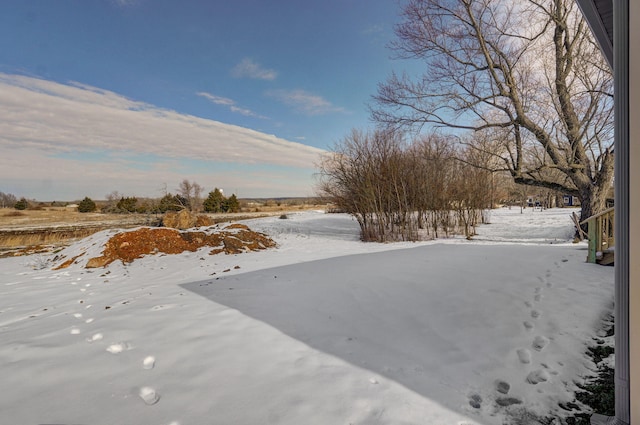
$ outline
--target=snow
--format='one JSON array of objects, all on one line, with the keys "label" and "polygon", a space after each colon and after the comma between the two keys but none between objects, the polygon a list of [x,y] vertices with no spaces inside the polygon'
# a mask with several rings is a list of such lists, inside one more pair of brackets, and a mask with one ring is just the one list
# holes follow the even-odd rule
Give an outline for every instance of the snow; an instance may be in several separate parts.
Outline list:
[{"label": "snow", "polygon": [[[185,425],[190,424],[501,424],[508,419],[528,414],[559,416],[567,414],[557,404],[572,400],[575,385],[593,373],[594,366],[584,352],[613,308],[613,269],[586,263],[586,244],[572,244],[571,209],[536,211],[504,208],[491,212],[491,223],[480,227],[474,240],[459,238],[429,242],[381,244],[359,242],[357,223],[347,215],[304,212],[289,215],[289,219],[268,218],[245,221],[254,230],[266,232],[278,243],[277,249],[236,255],[209,256],[205,250],[177,255],[151,255],[127,265],[116,262],[104,269],[84,270],[80,264],[56,272],[45,267],[48,258],[40,256],[0,259],[0,425],[52,423]],[[67,259],[86,251],[85,257],[97,256],[113,231],[103,231],[66,248]]]}]

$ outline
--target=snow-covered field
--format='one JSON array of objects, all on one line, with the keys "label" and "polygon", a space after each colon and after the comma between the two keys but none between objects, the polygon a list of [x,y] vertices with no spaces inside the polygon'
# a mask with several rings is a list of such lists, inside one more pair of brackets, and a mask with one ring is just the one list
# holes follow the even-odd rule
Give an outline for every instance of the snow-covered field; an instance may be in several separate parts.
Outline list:
[{"label": "snow-covered field", "polygon": [[[613,306],[613,269],[585,263],[586,244],[572,244],[571,210],[523,211],[515,208],[492,211],[490,224],[481,227],[475,240],[456,239],[419,243],[377,244],[358,242],[358,226],[349,216],[308,212],[290,215],[288,220],[269,218],[245,222],[254,230],[266,232],[278,242],[278,249],[237,255],[207,256],[207,250],[173,256],[149,256],[126,266],[115,262],[105,269],[86,270],[77,265],[56,272],[48,269],[46,256],[0,259],[0,425],[43,424],[130,425],[271,424],[501,424],[508,418],[527,416],[523,409],[538,415],[565,415],[558,403],[572,400],[575,387],[594,367],[583,352]],[[101,232],[66,249],[67,257],[85,250],[96,254],[112,232]]]}]

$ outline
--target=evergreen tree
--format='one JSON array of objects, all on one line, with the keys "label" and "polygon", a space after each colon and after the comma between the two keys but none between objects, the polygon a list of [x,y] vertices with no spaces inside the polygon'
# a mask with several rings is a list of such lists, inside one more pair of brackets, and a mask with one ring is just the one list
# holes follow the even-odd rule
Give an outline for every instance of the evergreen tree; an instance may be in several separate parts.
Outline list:
[{"label": "evergreen tree", "polygon": [[224,203],[224,212],[226,212],[235,213],[240,211],[240,205],[238,200],[235,194],[232,194]]},{"label": "evergreen tree", "polygon": [[209,192],[207,199],[203,202],[204,210],[205,212],[218,213],[223,212],[223,208],[225,205],[225,198],[222,193],[218,188],[215,188],[214,191]]},{"label": "evergreen tree", "polygon": [[135,197],[123,197],[118,201],[117,208],[120,212],[127,212],[132,213],[136,212],[137,202],[137,198]]},{"label": "evergreen tree", "polygon": [[177,199],[174,195],[168,193],[161,198],[157,207],[158,212],[163,213],[170,211],[179,211],[183,208],[181,200]]},{"label": "evergreen tree", "polygon": [[29,206],[29,204],[27,200],[23,197],[13,205],[16,210],[26,210]]},{"label": "evergreen tree", "polygon": [[78,207],[78,211],[81,213],[92,212],[96,210],[96,206],[95,202],[88,197],[86,197],[79,203]]}]

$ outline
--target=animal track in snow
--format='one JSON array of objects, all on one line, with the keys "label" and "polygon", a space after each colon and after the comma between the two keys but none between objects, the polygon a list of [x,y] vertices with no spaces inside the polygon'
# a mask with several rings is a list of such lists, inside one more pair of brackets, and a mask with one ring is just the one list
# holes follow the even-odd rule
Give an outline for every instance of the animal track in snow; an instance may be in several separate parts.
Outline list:
[{"label": "animal track in snow", "polygon": [[524,303],[527,308],[531,308],[532,307],[532,303],[528,301],[525,301]]},{"label": "animal track in snow", "polygon": [[536,294],[534,298],[535,301],[537,302],[541,301],[542,297],[542,294]]},{"label": "animal track in snow", "polygon": [[531,361],[531,352],[527,349],[518,349],[517,352],[518,357],[521,363],[525,364],[529,364]]},{"label": "animal track in snow", "polygon": [[536,310],[532,310],[531,313],[531,317],[535,319],[539,318],[541,314],[540,313],[540,312]]},{"label": "animal track in snow", "polygon": [[536,351],[541,351],[549,344],[550,340],[547,338],[543,336],[536,336],[533,341],[532,346]]},{"label": "animal track in snow", "polygon": [[526,381],[530,384],[535,385],[539,383],[549,381],[550,377],[547,371],[540,369],[530,372],[526,379]]},{"label": "animal track in snow", "polygon": [[528,330],[530,330],[534,329],[535,325],[532,323],[528,321],[524,321],[523,323],[524,327]]}]

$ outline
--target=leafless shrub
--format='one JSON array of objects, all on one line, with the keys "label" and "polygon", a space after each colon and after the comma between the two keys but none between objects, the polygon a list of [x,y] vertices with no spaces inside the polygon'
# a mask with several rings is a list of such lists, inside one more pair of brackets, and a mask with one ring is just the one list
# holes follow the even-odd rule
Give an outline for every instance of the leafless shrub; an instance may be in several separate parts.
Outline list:
[{"label": "leafless shrub", "polygon": [[362,240],[383,242],[399,240],[414,241],[424,237],[448,236],[453,233],[462,232],[469,238],[475,233],[475,227],[483,218],[481,211],[490,205],[491,179],[486,176],[487,171],[474,166],[471,152],[457,148],[445,137],[434,135],[419,139],[409,145],[399,133],[379,130],[372,133],[363,133],[355,130],[321,161],[319,190],[322,196],[329,197],[336,209],[352,214],[360,225]]}]

